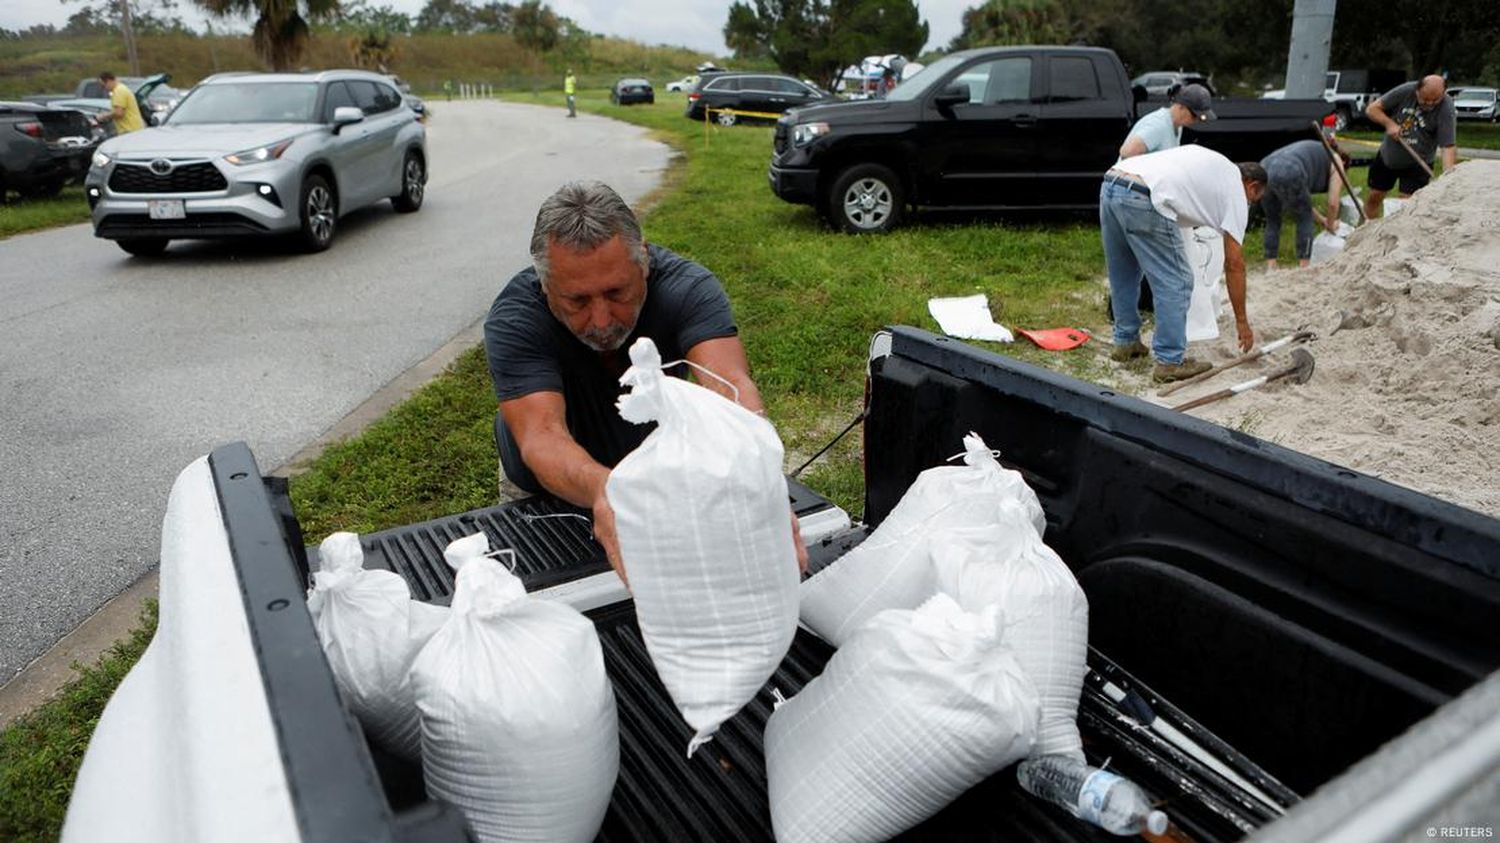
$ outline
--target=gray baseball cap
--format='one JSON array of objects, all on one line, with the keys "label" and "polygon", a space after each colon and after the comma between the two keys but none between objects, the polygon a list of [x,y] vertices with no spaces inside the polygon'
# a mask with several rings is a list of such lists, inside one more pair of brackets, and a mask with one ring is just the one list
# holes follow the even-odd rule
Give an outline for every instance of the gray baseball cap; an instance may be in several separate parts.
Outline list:
[{"label": "gray baseball cap", "polygon": [[1189,84],[1180,89],[1173,101],[1184,105],[1199,121],[1214,120],[1216,116],[1211,106],[1211,96],[1206,88],[1198,84]]}]

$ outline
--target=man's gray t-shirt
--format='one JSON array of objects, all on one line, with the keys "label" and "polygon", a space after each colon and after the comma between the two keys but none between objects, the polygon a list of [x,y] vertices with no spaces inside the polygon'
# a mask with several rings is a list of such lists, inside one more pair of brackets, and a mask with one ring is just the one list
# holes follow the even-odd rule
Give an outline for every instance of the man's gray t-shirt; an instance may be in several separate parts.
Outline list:
[{"label": "man's gray t-shirt", "polygon": [[1295,177],[1296,187],[1309,194],[1324,193],[1328,191],[1331,160],[1321,141],[1305,140],[1296,142],[1275,150],[1261,162],[1272,181],[1272,189],[1279,187],[1278,183],[1287,174]]},{"label": "man's gray t-shirt", "polygon": [[[1400,126],[1402,136],[1429,166],[1434,160],[1437,148],[1456,144],[1456,113],[1452,98],[1446,95],[1432,109],[1424,109],[1419,105],[1417,97],[1418,82],[1408,82],[1394,88],[1383,95],[1379,101],[1386,114]],[[1403,169],[1416,166],[1411,157],[1396,141],[1387,136],[1382,143],[1379,152],[1382,163],[1393,169]]]},{"label": "man's gray t-shirt", "polygon": [[[690,348],[706,340],[737,335],[727,295],[716,277],[704,267],[658,246],[648,246],[649,264],[646,299],[634,330],[618,350],[600,354],[578,340],[548,309],[534,266],[516,274],[495,299],[484,326],[484,344],[496,398],[502,402],[545,390],[563,394],[569,433],[599,463],[611,467],[642,442],[654,425],[635,425],[621,419],[614,405],[622,390],[617,380],[629,366],[628,348],[638,337],[651,337],[665,362],[682,360]],[[531,471],[524,465],[514,439],[497,414],[495,433],[506,478],[529,492],[543,491]],[[678,365],[668,373],[685,378],[687,367]]]}]

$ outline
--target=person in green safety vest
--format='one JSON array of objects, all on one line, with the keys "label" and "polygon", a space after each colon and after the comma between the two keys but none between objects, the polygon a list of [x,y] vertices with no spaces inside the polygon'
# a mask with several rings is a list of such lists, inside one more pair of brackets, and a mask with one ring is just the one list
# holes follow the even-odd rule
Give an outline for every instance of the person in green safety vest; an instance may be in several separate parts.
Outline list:
[{"label": "person in green safety vest", "polygon": [[576,118],[576,78],[571,68],[566,71],[564,83],[569,118]]}]

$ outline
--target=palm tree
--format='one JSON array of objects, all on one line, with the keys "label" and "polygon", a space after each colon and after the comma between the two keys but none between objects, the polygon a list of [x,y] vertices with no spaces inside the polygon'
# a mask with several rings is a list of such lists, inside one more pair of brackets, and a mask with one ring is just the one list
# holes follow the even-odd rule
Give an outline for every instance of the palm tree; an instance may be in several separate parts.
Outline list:
[{"label": "palm tree", "polygon": [[197,5],[216,17],[250,16],[258,15],[252,34],[252,42],[257,55],[275,71],[292,70],[298,63],[306,47],[309,31],[307,19],[319,20],[329,18],[338,12],[339,0],[193,0]]}]

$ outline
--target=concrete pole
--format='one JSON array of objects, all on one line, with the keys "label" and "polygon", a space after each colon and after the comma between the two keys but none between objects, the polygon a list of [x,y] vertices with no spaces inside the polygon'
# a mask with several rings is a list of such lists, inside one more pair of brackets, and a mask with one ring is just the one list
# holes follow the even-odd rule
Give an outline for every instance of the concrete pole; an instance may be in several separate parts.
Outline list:
[{"label": "concrete pole", "polygon": [[130,0],[119,0],[121,16],[121,26],[125,42],[130,76],[140,76],[140,68],[131,17]]},{"label": "concrete pole", "polygon": [[1295,0],[1290,45],[1286,75],[1285,99],[1322,99],[1325,88],[1325,80],[1328,67],[1335,13],[1336,0]]}]

